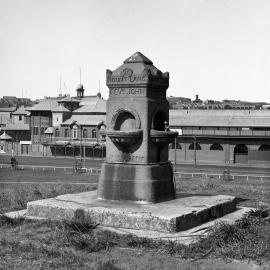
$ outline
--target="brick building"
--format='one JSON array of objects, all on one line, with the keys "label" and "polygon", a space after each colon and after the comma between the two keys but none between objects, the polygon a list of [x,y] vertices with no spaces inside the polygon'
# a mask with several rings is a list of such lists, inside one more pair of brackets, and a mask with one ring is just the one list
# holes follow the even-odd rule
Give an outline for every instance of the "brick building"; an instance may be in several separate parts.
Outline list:
[{"label": "brick building", "polygon": [[[179,130],[181,134],[177,140],[177,154],[178,160],[187,161],[193,161],[231,163],[247,163],[254,164],[269,163],[270,159],[270,112],[266,110],[179,110],[170,110],[170,128]],[[170,148],[175,148],[174,143]]]}]

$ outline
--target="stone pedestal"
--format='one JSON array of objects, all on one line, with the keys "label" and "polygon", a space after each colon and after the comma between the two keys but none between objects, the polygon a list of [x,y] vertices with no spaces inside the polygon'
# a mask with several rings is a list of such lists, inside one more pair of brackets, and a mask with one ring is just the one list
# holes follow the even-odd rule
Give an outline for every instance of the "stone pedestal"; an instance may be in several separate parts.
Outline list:
[{"label": "stone pedestal", "polygon": [[120,164],[106,163],[106,162],[102,164],[101,176],[99,181],[98,196],[100,199],[117,200],[121,199],[122,200],[142,202],[159,202],[172,199],[175,199],[174,193],[175,195],[172,168],[170,162],[166,162],[159,164],[146,165],[144,164],[126,164],[118,163]]}]

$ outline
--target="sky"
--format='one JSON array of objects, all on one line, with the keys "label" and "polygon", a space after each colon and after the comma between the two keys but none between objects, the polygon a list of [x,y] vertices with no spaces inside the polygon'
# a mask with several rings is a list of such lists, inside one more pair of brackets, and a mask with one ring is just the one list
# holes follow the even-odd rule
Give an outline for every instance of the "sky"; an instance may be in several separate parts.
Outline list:
[{"label": "sky", "polygon": [[34,99],[58,95],[60,91],[60,76],[62,94],[76,95],[76,87],[79,83],[79,68],[82,70],[82,83],[85,89],[85,95],[95,95],[100,90],[103,97],[108,98],[108,90],[105,79],[106,69],[115,70],[127,58],[138,50],[152,60],[155,66],[164,72],[170,71],[170,86],[166,95],[194,98],[197,93],[202,100],[211,99],[218,100],[229,99],[270,102],[270,1],[264,0],[114,0],[0,0],[0,96],[9,95],[28,97]]}]

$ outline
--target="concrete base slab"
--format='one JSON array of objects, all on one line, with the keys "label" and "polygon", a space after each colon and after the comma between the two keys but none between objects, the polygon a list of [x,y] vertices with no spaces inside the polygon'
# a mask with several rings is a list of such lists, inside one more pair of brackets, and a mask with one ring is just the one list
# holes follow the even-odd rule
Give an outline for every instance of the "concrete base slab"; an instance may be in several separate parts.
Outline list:
[{"label": "concrete base slab", "polygon": [[76,220],[82,222],[90,222],[104,226],[127,229],[155,231],[167,233],[174,233],[187,230],[200,225],[211,220],[221,217],[236,210],[236,201],[234,197],[222,195],[212,196],[191,196],[154,204],[141,204],[123,201],[109,201],[97,200],[97,191],[92,191],[83,193],[62,195],[55,198],[29,202],[27,206],[27,215],[32,216],[56,220]]},{"label": "concrete base slab", "polygon": [[[216,225],[219,223],[224,222],[230,224],[234,223],[241,218],[246,214],[252,210],[254,210],[254,208],[241,207],[232,213],[226,215],[222,217],[205,223],[188,230],[175,233],[169,233],[153,231],[145,230],[138,230],[122,228],[115,228],[107,226],[98,226],[99,229],[104,230],[110,231],[122,235],[132,235],[141,238],[147,238],[152,240],[173,241],[184,245],[188,245],[196,242],[207,234],[207,229],[212,226]],[[23,217],[27,219],[36,220],[43,220],[46,218],[37,217],[28,215],[27,209],[23,210],[6,213],[5,215],[11,218],[16,218]]]}]

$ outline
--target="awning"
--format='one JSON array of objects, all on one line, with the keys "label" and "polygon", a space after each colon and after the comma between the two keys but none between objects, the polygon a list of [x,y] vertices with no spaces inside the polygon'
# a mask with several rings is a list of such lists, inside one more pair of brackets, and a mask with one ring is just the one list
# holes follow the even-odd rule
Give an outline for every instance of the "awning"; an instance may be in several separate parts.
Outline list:
[{"label": "awning", "polygon": [[0,140],[6,140],[4,141],[12,140],[12,137],[7,134],[6,134],[5,130],[4,133],[0,136]]},{"label": "awning", "polygon": [[47,134],[53,134],[53,128],[52,127],[48,127],[45,131],[44,133]]}]

